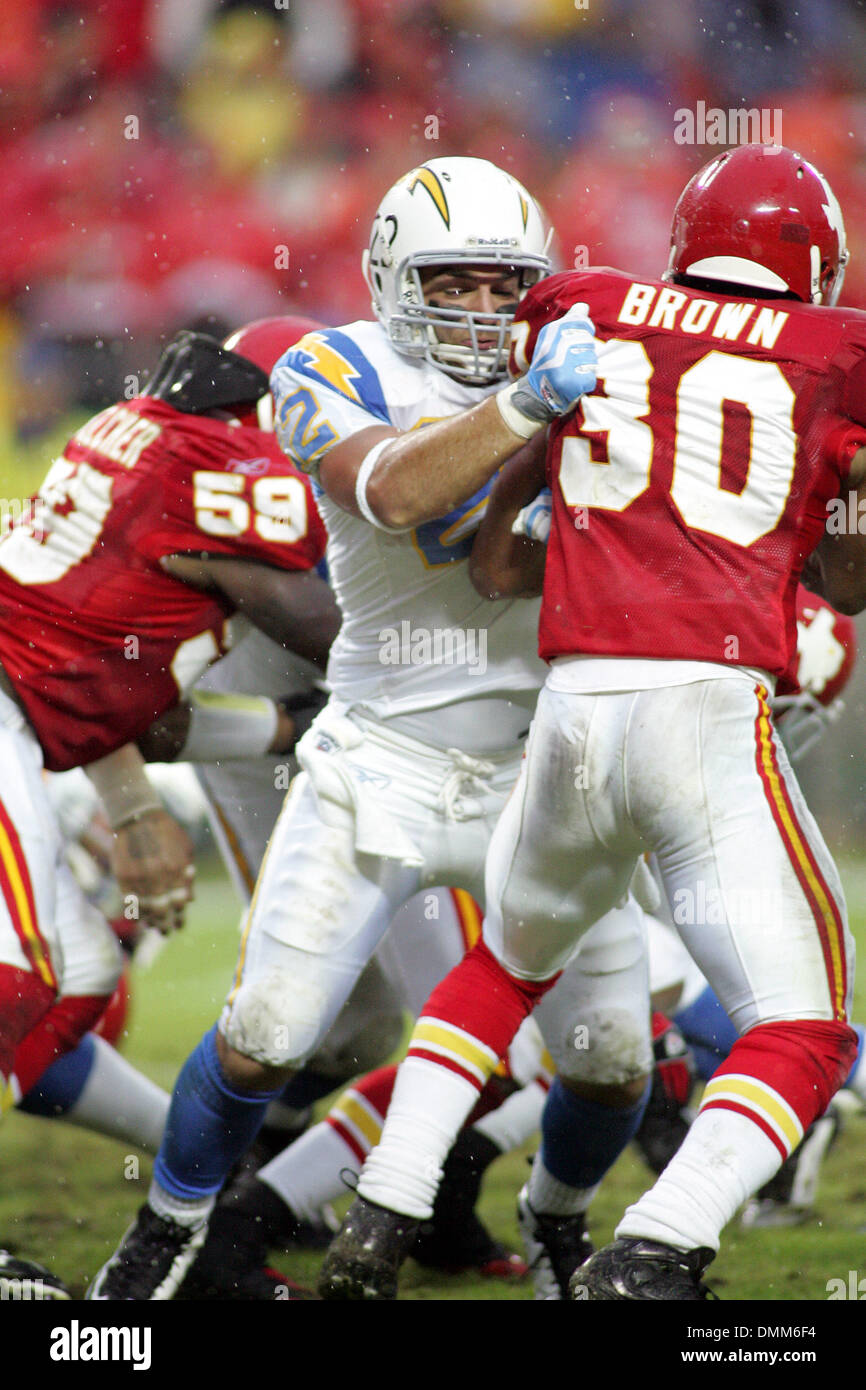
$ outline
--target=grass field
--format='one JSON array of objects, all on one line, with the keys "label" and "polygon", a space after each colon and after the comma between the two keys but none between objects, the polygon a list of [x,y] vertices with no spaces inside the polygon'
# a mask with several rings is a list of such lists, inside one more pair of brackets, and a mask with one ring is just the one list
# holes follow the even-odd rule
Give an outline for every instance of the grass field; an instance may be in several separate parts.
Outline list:
[{"label": "grass field", "polygon": [[[0,1187],[0,1243],[49,1265],[80,1298],[90,1278],[114,1246],[147,1192],[152,1161],[121,1144],[57,1122],[40,1120],[13,1112],[2,1120],[3,1181]],[[732,1223],[709,1279],[723,1300],[826,1300],[828,1280],[861,1268],[866,1238],[866,1171],[863,1164],[866,1118],[852,1116],[825,1164],[815,1220],[796,1230],[746,1231]],[[232,891],[218,868],[207,868],[200,876],[194,908],[184,932],[169,942],[149,970],[135,973],[133,1011],[124,1048],[126,1056],[169,1090],[182,1061],[217,1015],[234,964],[238,914]],[[410,1262],[403,1279],[401,1296],[408,1300],[530,1300],[529,1284],[510,1285],[463,1276],[434,1275]],[[518,1248],[514,1198],[526,1175],[528,1148],[498,1160],[486,1177],[480,1210],[494,1233]],[[604,1186],[593,1209],[592,1234],[598,1244],[609,1238],[624,1206],[649,1185],[649,1174],[631,1151],[623,1156]],[[847,862],[842,867],[854,929],[866,951],[866,864]],[[301,1253],[273,1258],[276,1266],[300,1282],[313,1282],[321,1256]],[[866,989],[860,987],[856,1017],[866,1017]]]}]

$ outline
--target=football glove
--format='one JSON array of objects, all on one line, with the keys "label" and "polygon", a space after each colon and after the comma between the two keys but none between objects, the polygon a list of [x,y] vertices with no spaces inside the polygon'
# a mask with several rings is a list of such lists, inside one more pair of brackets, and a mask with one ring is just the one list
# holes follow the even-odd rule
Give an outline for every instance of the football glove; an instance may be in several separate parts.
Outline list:
[{"label": "football glove", "polygon": [[545,325],[539,333],[527,375],[497,394],[497,402],[507,426],[526,439],[538,429],[571,410],[585,393],[595,389],[597,374],[597,359],[593,324],[588,315],[588,305],[582,303],[573,306],[559,319]]},{"label": "football glove", "polygon": [[511,527],[512,535],[524,535],[533,540],[547,543],[550,534],[552,513],[552,494],[550,488],[544,487],[536,498],[518,513]]}]

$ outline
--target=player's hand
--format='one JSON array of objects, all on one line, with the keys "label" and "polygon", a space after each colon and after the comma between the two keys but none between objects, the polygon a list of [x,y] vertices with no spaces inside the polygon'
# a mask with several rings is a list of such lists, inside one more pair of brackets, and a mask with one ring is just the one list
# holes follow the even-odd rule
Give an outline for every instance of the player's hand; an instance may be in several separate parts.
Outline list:
[{"label": "player's hand", "polygon": [[563,317],[546,325],[539,333],[525,384],[553,416],[567,413],[586,392],[593,390],[596,384],[597,358],[593,324],[588,315],[588,305],[581,303],[571,307]]},{"label": "player's hand", "polygon": [[524,535],[531,539],[544,543],[548,543],[552,521],[552,493],[550,488],[544,487],[533,501],[521,509],[511,526],[511,532],[515,535]]},{"label": "player's hand", "polygon": [[593,324],[588,315],[588,305],[581,303],[573,306],[559,319],[544,326],[538,336],[528,373],[510,389],[510,404],[528,420],[548,422],[570,411],[584,394],[594,389],[597,377],[597,357]]},{"label": "player's hand", "polygon": [[298,742],[308,730],[313,721],[328,702],[328,694],[319,688],[315,687],[308,692],[290,695],[275,700],[278,714],[278,725],[270,751],[275,752],[292,752]]},{"label": "player's hand", "polygon": [[186,905],[193,896],[194,869],[192,844],[183,828],[163,809],[153,809],[116,831],[113,850],[113,870],[123,895],[136,899],[140,919],[166,935],[183,926]]}]

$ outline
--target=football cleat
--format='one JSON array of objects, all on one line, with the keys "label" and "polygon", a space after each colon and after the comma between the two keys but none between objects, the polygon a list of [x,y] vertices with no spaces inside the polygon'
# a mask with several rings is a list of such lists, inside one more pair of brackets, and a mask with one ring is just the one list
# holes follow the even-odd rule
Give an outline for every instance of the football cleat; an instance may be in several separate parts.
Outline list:
[{"label": "football cleat", "polygon": [[741,1216],[742,1226],[749,1228],[787,1227],[802,1224],[814,1214],[814,1203],[822,1163],[841,1129],[841,1117],[832,1103],[825,1114],[809,1127],[801,1143],[782,1165],[771,1181],[763,1186],[747,1204]]},{"label": "football cleat", "polygon": [[174,1297],[206,1237],[207,1221],[188,1227],[159,1216],[145,1203],[114,1254],[99,1271],[87,1292],[86,1299],[90,1301],[168,1301]]},{"label": "football cleat", "polygon": [[293,1301],[316,1298],[313,1294],[267,1265],[267,1254],[272,1245],[287,1242],[297,1223],[289,1207],[268,1187],[250,1174],[244,1174],[221,1197],[211,1216],[206,1240],[184,1280],[179,1296],[186,1301],[219,1299],[243,1301]]},{"label": "football cleat", "polygon": [[396,1299],[398,1272],[405,1258],[411,1253],[421,1225],[420,1221],[356,1197],[352,1204],[340,1230],[329,1248],[319,1277],[318,1292],[324,1300],[385,1301]]},{"label": "football cleat", "polygon": [[569,1296],[572,1301],[701,1301],[716,1297],[702,1281],[702,1275],[716,1253],[705,1246],[684,1252],[662,1243],[636,1238],[620,1238],[597,1252],[571,1276]]},{"label": "football cleat", "polygon": [[515,1280],[525,1277],[528,1271],[526,1264],[516,1253],[510,1252],[492,1236],[474,1210],[485,1171],[502,1152],[498,1145],[471,1126],[461,1130],[445,1162],[431,1220],[422,1227],[412,1254],[420,1265],[451,1273],[469,1270],[487,1277]]},{"label": "football cleat", "polygon": [[7,1251],[0,1249],[0,1301],[65,1301],[71,1299],[71,1294],[62,1281],[40,1264],[18,1258]]},{"label": "football cleat", "polygon": [[535,1291],[535,1301],[563,1301],[569,1297],[569,1282],[571,1277],[593,1253],[594,1247],[585,1228],[585,1217],[581,1214],[563,1217],[536,1213],[529,1204],[528,1188],[524,1187],[518,1198],[518,1219]]},{"label": "football cleat", "polygon": [[181,1301],[308,1301],[317,1299],[317,1295],[266,1264],[247,1267],[232,1261],[222,1268],[214,1261],[200,1267],[195,1263],[180,1288],[176,1298]]},{"label": "football cleat", "polygon": [[490,1234],[477,1215],[471,1212],[462,1227],[424,1226],[418,1236],[411,1255],[422,1266],[447,1273],[476,1272],[485,1277],[519,1281],[528,1274],[528,1265],[514,1252],[510,1252]]}]

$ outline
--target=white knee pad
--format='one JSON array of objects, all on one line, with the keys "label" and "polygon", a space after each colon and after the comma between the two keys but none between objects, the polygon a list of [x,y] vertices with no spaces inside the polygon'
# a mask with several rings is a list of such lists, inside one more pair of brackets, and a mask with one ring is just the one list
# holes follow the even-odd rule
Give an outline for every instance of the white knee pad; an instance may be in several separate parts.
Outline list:
[{"label": "white knee pad", "polygon": [[306,971],[294,961],[289,969],[272,965],[259,975],[244,982],[224,1009],[220,1023],[220,1030],[228,1044],[239,1053],[266,1066],[300,1068],[316,1049],[327,1025],[328,994],[321,981],[314,979],[314,968]]},{"label": "white knee pad", "polygon": [[580,1081],[602,1086],[618,1086],[633,1082],[651,1071],[652,1061],[648,1007],[646,1017],[633,1015],[628,1009],[607,1008],[583,1009],[578,1018],[557,1031],[555,1038],[546,1037],[547,1044],[556,1064],[557,1071],[566,1081]]},{"label": "white knee pad", "polygon": [[650,1073],[652,1066],[651,1022],[643,913],[632,899],[623,907],[608,914],[588,932],[580,949],[536,1011],[536,1018],[558,1072],[565,1079],[601,1085],[624,1085]]}]

